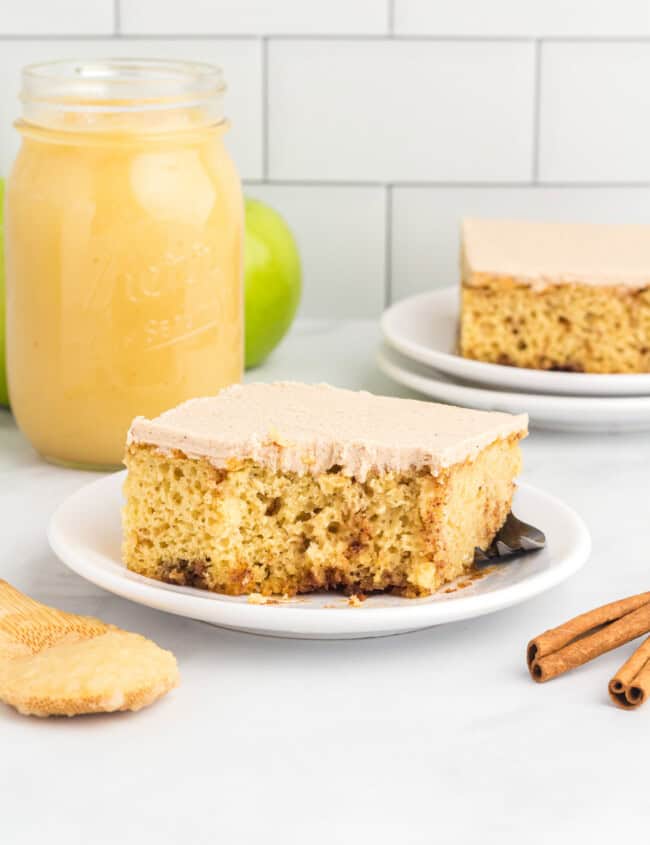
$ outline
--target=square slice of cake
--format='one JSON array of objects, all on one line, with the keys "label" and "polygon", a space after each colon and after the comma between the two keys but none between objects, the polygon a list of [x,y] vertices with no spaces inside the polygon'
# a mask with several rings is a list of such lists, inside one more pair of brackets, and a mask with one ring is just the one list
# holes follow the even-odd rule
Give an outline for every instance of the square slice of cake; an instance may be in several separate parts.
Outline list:
[{"label": "square slice of cake", "polygon": [[595,373],[650,373],[650,225],[557,224],[520,221],[467,219],[462,225],[462,301],[459,351],[466,358],[527,368]]},{"label": "square slice of cake", "polygon": [[426,402],[397,399],[317,385],[278,383],[229,387],[213,397],[191,400],[153,419],[135,418],[127,438],[123,557],[129,569],[155,579],[228,594],[290,594],[340,588],[348,592],[389,590],[410,596],[425,595],[467,571],[473,564],[475,547],[487,548],[508,515],[521,460],[518,442],[527,433],[527,417],[470,410]]}]

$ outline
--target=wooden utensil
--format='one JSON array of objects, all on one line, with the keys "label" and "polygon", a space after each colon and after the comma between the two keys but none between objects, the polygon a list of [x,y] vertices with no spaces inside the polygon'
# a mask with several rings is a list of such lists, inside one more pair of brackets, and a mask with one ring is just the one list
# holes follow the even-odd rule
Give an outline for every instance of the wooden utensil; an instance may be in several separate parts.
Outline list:
[{"label": "wooden utensil", "polygon": [[94,618],[67,613],[44,605],[26,596],[0,579],[0,699],[14,707],[22,714],[39,716],[70,715],[142,709],[178,685],[179,678],[176,660],[173,654],[138,634],[127,632]]}]

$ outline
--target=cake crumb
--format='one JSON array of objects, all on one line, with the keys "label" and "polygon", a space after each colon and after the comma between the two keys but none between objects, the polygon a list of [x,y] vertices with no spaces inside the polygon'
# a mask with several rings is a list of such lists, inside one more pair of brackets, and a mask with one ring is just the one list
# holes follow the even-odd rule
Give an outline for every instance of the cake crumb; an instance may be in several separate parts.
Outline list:
[{"label": "cake crumb", "polygon": [[357,594],[353,594],[347,599],[347,604],[352,607],[360,607],[367,597],[364,593]]},{"label": "cake crumb", "polygon": [[286,593],[281,596],[276,596],[272,597],[266,596],[258,592],[247,595],[247,601],[248,603],[260,605],[275,605],[291,601],[295,598]]},{"label": "cake crumb", "polygon": [[260,593],[250,593],[247,598],[247,603],[258,605],[264,605],[272,603],[278,603]]}]

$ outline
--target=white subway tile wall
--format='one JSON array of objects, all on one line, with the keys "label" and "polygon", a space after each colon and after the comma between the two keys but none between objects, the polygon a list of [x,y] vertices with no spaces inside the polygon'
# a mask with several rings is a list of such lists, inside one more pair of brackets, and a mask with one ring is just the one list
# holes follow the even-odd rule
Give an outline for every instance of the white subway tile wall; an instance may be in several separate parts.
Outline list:
[{"label": "white subway tile wall", "polygon": [[381,0],[330,0],[321,3],[310,0],[178,0],[174,2],[157,0],[122,0],[121,32],[140,34],[231,34],[263,35],[292,34],[304,35],[315,34],[384,34],[388,32],[389,18],[387,4]]},{"label": "white subway tile wall", "polygon": [[545,219],[650,222],[650,0],[456,0],[452,3],[407,0],[23,0],[0,0],[0,175],[7,174],[19,141],[11,122],[18,116],[19,69],[29,62],[73,57],[150,56],[203,60],[223,65],[229,83],[228,112],[233,124],[228,143],[244,180],[246,193],[271,203],[285,216],[298,238],[306,282],[301,314],[314,317],[376,317],[386,303],[416,292],[456,282],[458,275],[458,225],[462,215],[511,216]]},{"label": "white subway tile wall", "polygon": [[377,41],[275,40],[269,44],[268,77],[269,101],[269,177],[288,180],[319,179],[371,181],[525,181],[531,177],[533,126],[534,48],[528,43],[404,41],[386,39]]},{"label": "white subway tile wall", "polygon": [[539,152],[539,176],[542,181],[593,182],[632,182],[639,179],[650,181],[650,41],[634,43],[559,43],[543,44],[542,51],[541,97]]},{"label": "white subway tile wall", "polygon": [[296,237],[300,250],[304,280],[302,309],[304,314],[337,318],[379,316],[384,306],[386,272],[386,192],[380,187],[332,186],[286,186],[259,184],[247,186],[247,196],[267,202],[283,215]]},{"label": "white subway tile wall", "polygon": [[396,34],[477,36],[580,37],[593,37],[650,36],[650,6],[647,0],[547,0],[456,0],[452,2],[438,2],[434,0],[395,0],[394,26]]},{"label": "white subway tile wall", "polygon": [[0,11],[0,35],[22,35],[26,34],[43,36],[54,35],[105,35],[115,33],[115,7],[114,0],[2,0]]}]

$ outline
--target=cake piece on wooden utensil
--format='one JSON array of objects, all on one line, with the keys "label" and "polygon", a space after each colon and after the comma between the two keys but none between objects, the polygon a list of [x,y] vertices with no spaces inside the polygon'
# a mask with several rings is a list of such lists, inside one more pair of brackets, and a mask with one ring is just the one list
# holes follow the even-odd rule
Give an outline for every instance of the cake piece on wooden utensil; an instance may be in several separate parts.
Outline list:
[{"label": "cake piece on wooden utensil", "polygon": [[426,595],[471,568],[476,547],[487,548],[508,514],[520,463],[519,441],[527,432],[527,416],[475,411],[425,402],[391,398],[319,385],[276,383],[229,387],[213,397],[191,400],[151,420],[136,417],[129,432],[126,459],[123,557],[129,569],[155,579],[230,594],[294,594],[338,587],[350,592],[390,590],[409,596]]},{"label": "cake piece on wooden utensil", "polygon": [[602,373],[650,373],[650,225],[557,224],[520,221],[465,219],[462,228],[462,293],[460,352],[466,358],[533,369]]}]

